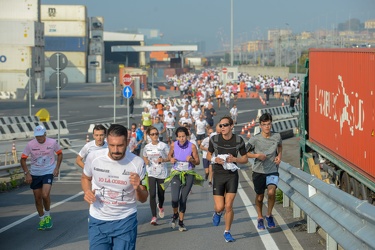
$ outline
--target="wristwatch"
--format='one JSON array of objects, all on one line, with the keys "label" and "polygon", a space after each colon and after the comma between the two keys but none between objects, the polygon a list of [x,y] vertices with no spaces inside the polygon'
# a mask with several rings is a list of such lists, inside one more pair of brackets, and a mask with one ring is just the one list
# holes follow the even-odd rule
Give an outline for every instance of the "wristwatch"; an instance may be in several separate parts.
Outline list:
[{"label": "wristwatch", "polygon": [[26,175],[31,171],[28,170],[24,172],[24,175]]}]

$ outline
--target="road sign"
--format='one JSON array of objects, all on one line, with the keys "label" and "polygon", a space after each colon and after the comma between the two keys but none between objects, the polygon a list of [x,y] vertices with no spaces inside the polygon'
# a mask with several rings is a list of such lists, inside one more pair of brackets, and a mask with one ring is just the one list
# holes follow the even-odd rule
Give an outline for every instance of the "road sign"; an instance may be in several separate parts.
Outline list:
[{"label": "road sign", "polygon": [[222,71],[225,75],[227,72],[227,68],[222,68]]},{"label": "road sign", "polygon": [[[62,72],[60,72],[59,80],[60,88],[61,89],[63,89],[68,83],[68,79],[66,74]],[[54,85],[57,89],[57,79],[58,77],[57,72],[54,72],[50,77],[49,83],[52,85]]]},{"label": "road sign", "polygon": [[123,77],[123,84],[127,86],[131,85],[132,81],[131,75],[129,74],[125,74]]},{"label": "road sign", "polygon": [[50,58],[50,59],[49,63],[51,68],[54,68],[52,69],[57,70],[57,63],[59,60],[59,69],[61,70],[65,69],[68,63],[68,59],[67,58],[64,54],[60,53],[54,53]]},{"label": "road sign", "polygon": [[125,86],[123,89],[123,96],[126,98],[130,98],[132,96],[133,92],[131,87],[129,86]]}]

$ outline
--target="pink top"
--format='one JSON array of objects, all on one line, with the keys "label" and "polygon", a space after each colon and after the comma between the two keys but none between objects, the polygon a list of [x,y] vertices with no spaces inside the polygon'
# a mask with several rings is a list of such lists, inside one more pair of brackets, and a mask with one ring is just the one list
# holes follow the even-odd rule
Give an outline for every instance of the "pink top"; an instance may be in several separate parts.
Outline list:
[{"label": "pink top", "polygon": [[31,140],[26,146],[22,154],[22,158],[27,158],[30,156],[31,160],[31,164],[30,171],[31,175],[40,176],[48,174],[52,174],[56,166],[56,153],[60,153],[61,149],[55,139],[47,138],[47,136],[45,142],[41,144],[35,139]]}]

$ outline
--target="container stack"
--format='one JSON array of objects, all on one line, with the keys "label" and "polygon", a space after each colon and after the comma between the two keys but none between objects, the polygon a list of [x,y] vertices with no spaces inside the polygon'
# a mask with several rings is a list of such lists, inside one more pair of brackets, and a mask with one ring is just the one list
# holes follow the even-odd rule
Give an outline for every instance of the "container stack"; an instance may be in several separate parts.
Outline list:
[{"label": "container stack", "polygon": [[50,67],[49,58],[55,53],[60,52],[66,55],[68,62],[69,60],[67,67],[62,71],[67,75],[69,83],[86,83],[87,79],[87,52],[88,48],[87,44],[88,38],[88,30],[86,6],[80,5],[41,5],[41,21],[44,22],[45,40],[45,76],[46,82],[49,82],[49,77],[56,71]]},{"label": "container stack", "polygon": [[[0,0],[0,35],[0,44],[1,48],[0,57],[0,92],[8,94],[3,96],[9,96],[9,98],[25,98],[27,92],[29,79],[31,79],[31,89],[34,94],[33,98],[42,98],[45,96],[44,73],[44,24],[40,22],[40,0],[28,0],[18,1]],[[25,74],[30,68],[31,78]]]},{"label": "container stack", "polygon": [[103,27],[104,21],[103,17],[90,17],[90,40],[89,44],[88,67],[88,83],[98,83],[102,82],[103,77],[104,73],[104,48],[103,31]]}]

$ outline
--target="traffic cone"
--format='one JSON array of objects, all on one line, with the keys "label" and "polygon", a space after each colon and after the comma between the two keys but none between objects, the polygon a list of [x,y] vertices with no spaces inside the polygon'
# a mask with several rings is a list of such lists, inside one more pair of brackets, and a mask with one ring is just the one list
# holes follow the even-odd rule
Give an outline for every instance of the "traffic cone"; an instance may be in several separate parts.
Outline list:
[{"label": "traffic cone", "polygon": [[242,128],[241,134],[245,134],[244,128]]},{"label": "traffic cone", "polygon": [[249,121],[248,123],[248,128],[252,127],[251,126],[251,123]]},{"label": "traffic cone", "polygon": [[89,135],[87,135],[86,138],[86,143],[90,142]]},{"label": "traffic cone", "polygon": [[255,122],[253,118],[252,122],[252,126],[255,126]]},{"label": "traffic cone", "polygon": [[248,129],[247,125],[245,125],[244,130],[247,131]]},{"label": "traffic cone", "polygon": [[247,138],[250,138],[251,137],[250,130],[249,130],[247,134]]}]

